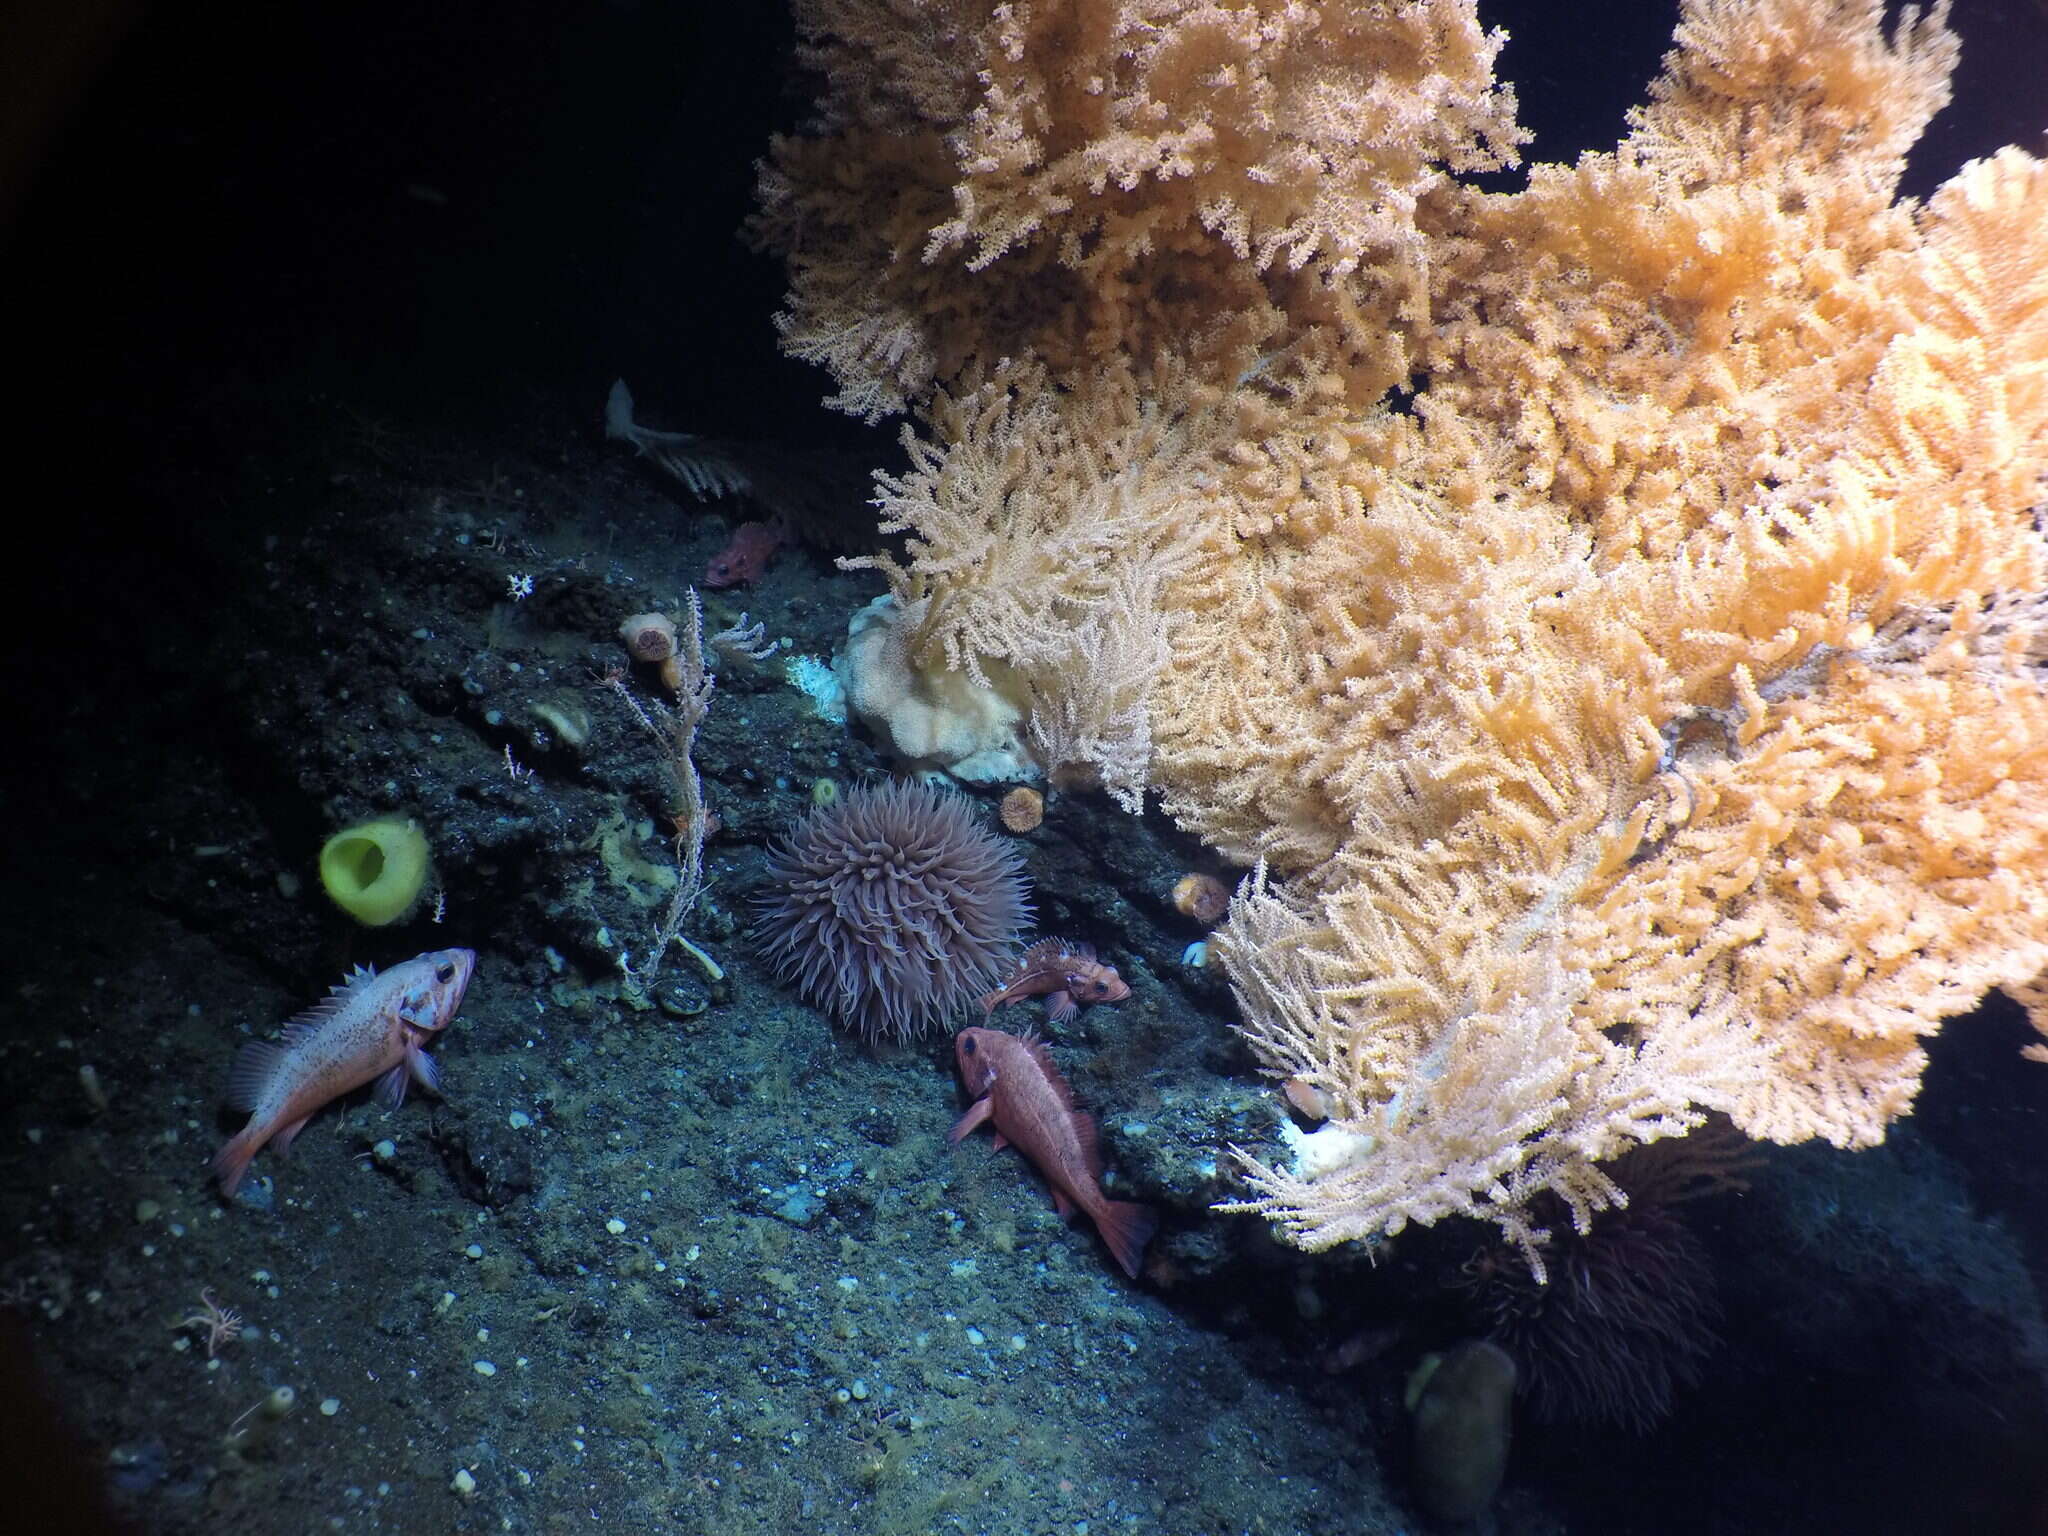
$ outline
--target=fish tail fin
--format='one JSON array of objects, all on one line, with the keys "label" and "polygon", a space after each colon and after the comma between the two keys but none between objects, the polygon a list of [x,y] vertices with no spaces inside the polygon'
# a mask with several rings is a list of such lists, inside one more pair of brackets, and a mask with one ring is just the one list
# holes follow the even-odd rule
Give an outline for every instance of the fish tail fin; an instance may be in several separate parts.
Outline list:
[{"label": "fish tail fin", "polygon": [[1152,1208],[1140,1203],[1110,1200],[1104,1202],[1095,1220],[1098,1230],[1117,1261],[1129,1277],[1135,1279],[1140,1272],[1145,1248],[1157,1230],[1157,1218]]},{"label": "fish tail fin", "polygon": [[219,1179],[222,1193],[225,1197],[232,1198],[261,1143],[256,1123],[252,1120],[251,1124],[232,1137],[220,1147],[212,1159],[211,1170]]}]

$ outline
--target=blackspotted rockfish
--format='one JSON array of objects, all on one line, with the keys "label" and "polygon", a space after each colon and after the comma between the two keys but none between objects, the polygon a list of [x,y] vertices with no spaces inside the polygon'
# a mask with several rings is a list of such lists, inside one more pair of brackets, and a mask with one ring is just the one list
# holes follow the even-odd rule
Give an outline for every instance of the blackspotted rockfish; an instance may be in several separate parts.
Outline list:
[{"label": "blackspotted rockfish", "polygon": [[1124,1272],[1135,1279],[1157,1225],[1153,1211],[1143,1204],[1109,1199],[1101,1189],[1102,1165],[1094,1119],[1074,1106],[1068,1085],[1040,1041],[982,1027],[969,1027],[956,1036],[956,1060],[962,1081],[973,1103],[947,1135],[954,1146],[983,1123],[993,1123],[997,1150],[1013,1144],[1032,1162],[1050,1185],[1055,1208],[1062,1220],[1070,1220],[1076,1208],[1087,1213]]},{"label": "blackspotted rockfish", "polygon": [[1081,1004],[1114,1003],[1129,997],[1130,989],[1114,967],[1098,960],[1091,946],[1050,937],[1033,943],[1022,953],[1002,987],[978,999],[987,1018],[998,1006],[1040,995],[1047,996],[1048,1016],[1056,1022],[1072,1017]]},{"label": "blackspotted rockfish", "polygon": [[218,1150],[211,1165],[225,1195],[232,1197],[257,1151],[267,1144],[282,1153],[314,1113],[336,1098],[375,1080],[378,1101],[389,1109],[402,1104],[408,1080],[438,1095],[438,1075],[425,1047],[453,1020],[472,976],[476,958],[473,950],[454,948],[424,954],[381,972],[360,966],[321,1001],[289,1021],[278,1041],[243,1044],[231,1068],[228,1091],[230,1107],[251,1111],[249,1123]]}]

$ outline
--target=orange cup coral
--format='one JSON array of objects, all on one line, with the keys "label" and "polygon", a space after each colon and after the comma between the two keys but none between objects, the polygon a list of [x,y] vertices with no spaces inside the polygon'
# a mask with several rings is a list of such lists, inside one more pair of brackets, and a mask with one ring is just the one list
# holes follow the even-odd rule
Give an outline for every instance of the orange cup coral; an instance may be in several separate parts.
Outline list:
[{"label": "orange cup coral", "polygon": [[1174,886],[1173,903],[1182,914],[1205,926],[1213,925],[1221,919],[1228,909],[1230,889],[1212,874],[1190,873],[1183,876]]}]

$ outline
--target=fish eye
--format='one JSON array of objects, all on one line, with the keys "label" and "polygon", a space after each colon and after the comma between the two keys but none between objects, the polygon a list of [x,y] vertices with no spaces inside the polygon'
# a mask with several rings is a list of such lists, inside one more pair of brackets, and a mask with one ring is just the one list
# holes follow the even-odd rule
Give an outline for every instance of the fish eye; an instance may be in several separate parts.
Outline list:
[{"label": "fish eye", "polygon": [[455,974],[454,964],[445,962],[436,968],[435,974],[437,982],[444,984],[451,982]]},{"label": "fish eye", "polygon": [[977,1046],[976,1042],[971,1035],[962,1039],[961,1048],[966,1055],[976,1054]]}]

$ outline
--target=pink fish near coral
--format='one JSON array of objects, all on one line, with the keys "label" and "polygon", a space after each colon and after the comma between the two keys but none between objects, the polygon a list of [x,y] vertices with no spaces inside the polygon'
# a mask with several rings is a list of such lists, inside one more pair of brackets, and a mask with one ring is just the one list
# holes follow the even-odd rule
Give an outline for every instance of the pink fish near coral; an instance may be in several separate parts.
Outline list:
[{"label": "pink fish near coral", "polygon": [[753,582],[764,573],[777,551],[787,539],[787,524],[783,518],[777,517],[767,522],[749,521],[736,528],[729,544],[708,562],[702,584],[711,588],[723,588]]},{"label": "pink fish near coral", "polygon": [[1041,1042],[987,1028],[969,1027],[956,1036],[956,1060],[963,1083],[974,1102],[947,1135],[953,1146],[983,1123],[994,1124],[996,1150],[1014,1143],[1050,1184],[1055,1207],[1062,1220],[1070,1220],[1076,1208],[1088,1214],[1124,1272],[1135,1279],[1158,1222],[1147,1205],[1109,1199],[1100,1188],[1103,1169],[1094,1119],[1073,1106],[1070,1089]]},{"label": "pink fish near coral", "polygon": [[248,1124],[218,1150],[211,1165],[225,1195],[233,1196],[256,1152],[268,1143],[282,1153],[314,1113],[337,1097],[376,1080],[378,1100],[389,1109],[402,1104],[408,1079],[430,1092],[440,1092],[434,1064],[424,1048],[455,1017],[473,973],[476,956],[473,950],[455,948],[427,953],[380,973],[360,966],[322,1001],[287,1022],[280,1042],[251,1042],[241,1047],[231,1070],[227,1100],[232,1107],[252,1111]]},{"label": "pink fish near coral", "polygon": [[999,1006],[1039,995],[1047,996],[1049,1018],[1057,1022],[1072,1017],[1083,1003],[1114,1003],[1129,997],[1130,989],[1113,966],[1098,961],[1091,946],[1050,937],[1032,944],[1021,954],[1004,986],[978,999],[987,1018]]}]

